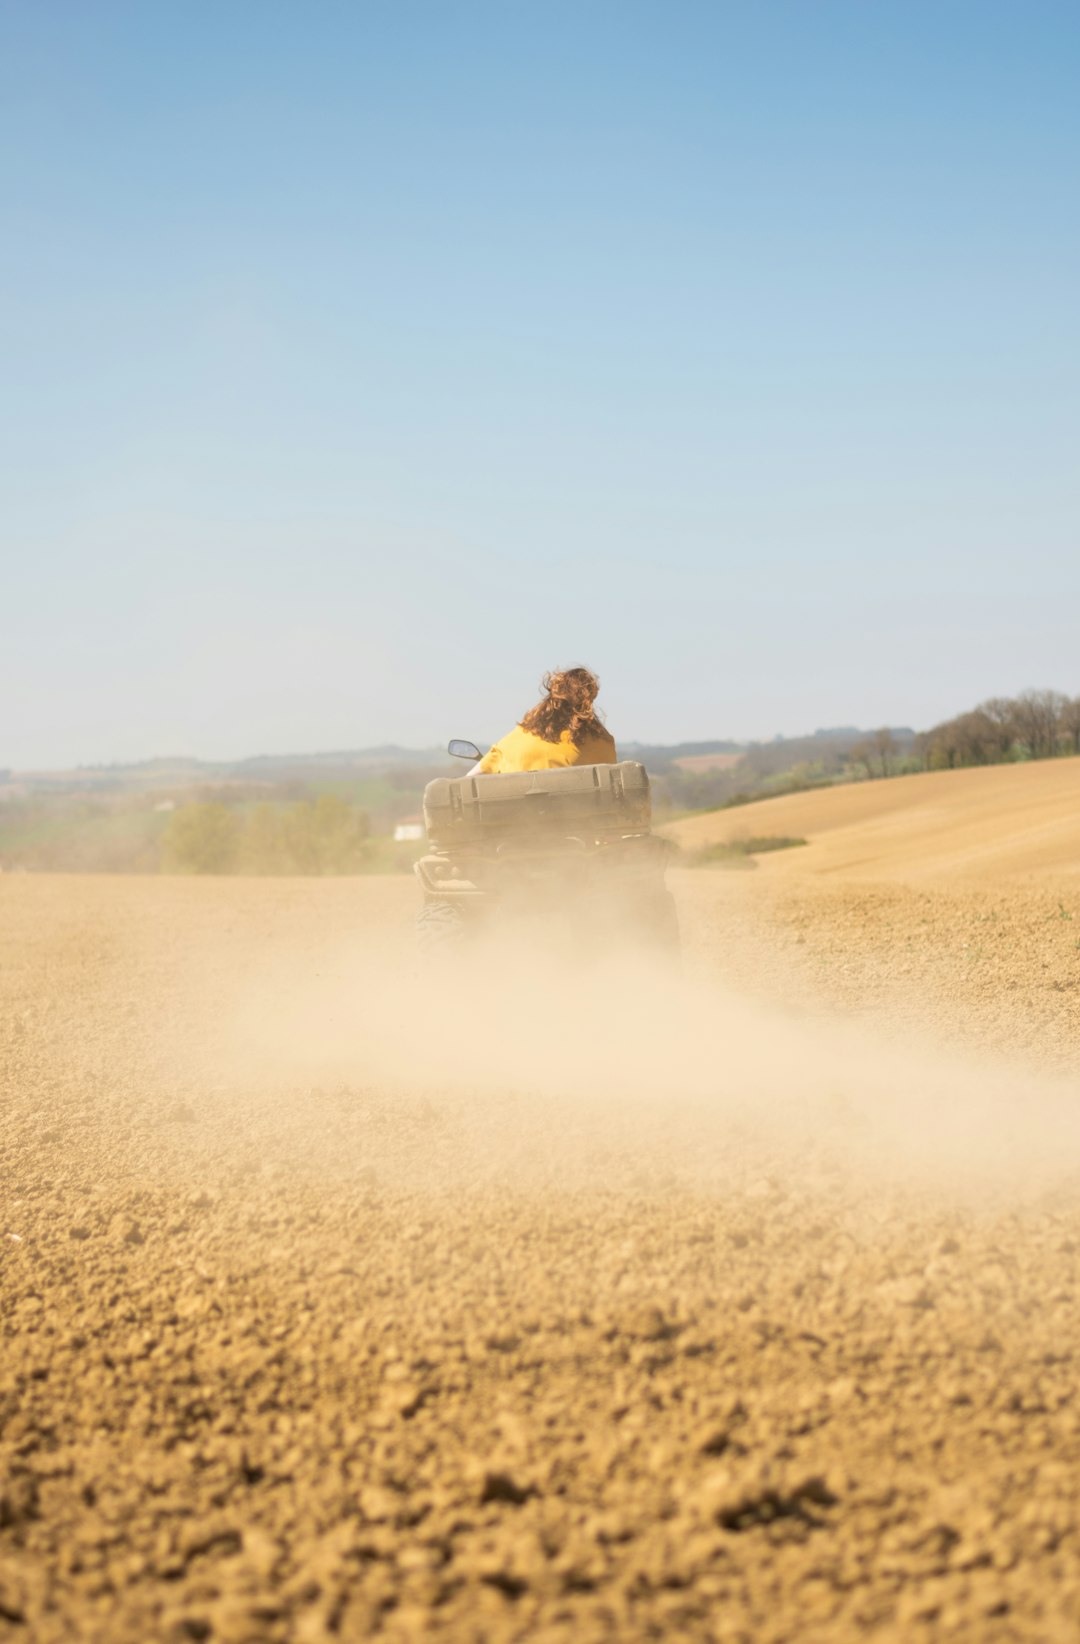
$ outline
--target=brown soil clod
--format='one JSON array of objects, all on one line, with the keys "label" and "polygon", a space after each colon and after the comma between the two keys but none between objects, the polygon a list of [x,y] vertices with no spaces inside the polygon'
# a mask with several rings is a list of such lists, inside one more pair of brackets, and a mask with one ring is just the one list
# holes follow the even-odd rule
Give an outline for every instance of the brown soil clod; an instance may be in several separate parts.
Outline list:
[{"label": "brown soil clod", "polygon": [[[1076,1408],[1080,1226],[1076,992],[1047,986],[1076,961],[1053,887],[870,885],[801,875],[793,862],[749,876],[692,874],[678,883],[687,975],[573,973],[494,967],[434,992],[409,969],[409,887],[390,882],[0,878],[0,1129],[7,1237],[0,1239],[0,1636],[46,1644],[308,1644],[364,1638],[379,1644],[603,1644],[677,1638],[692,1644],[1023,1643],[1080,1637],[1080,1436]],[[562,1052],[535,1054],[554,1024]]]}]

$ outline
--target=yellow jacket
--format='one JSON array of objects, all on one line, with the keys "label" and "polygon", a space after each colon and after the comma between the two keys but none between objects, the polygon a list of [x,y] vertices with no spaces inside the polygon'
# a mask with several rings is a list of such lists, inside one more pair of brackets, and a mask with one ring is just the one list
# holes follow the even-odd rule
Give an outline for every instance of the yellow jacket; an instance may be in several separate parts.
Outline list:
[{"label": "yellow jacket", "polygon": [[550,742],[518,725],[490,749],[478,766],[478,773],[487,774],[519,772],[585,764],[616,763],[617,757],[614,741],[606,732],[589,737],[579,747],[570,740],[569,733],[564,732],[557,743]]}]

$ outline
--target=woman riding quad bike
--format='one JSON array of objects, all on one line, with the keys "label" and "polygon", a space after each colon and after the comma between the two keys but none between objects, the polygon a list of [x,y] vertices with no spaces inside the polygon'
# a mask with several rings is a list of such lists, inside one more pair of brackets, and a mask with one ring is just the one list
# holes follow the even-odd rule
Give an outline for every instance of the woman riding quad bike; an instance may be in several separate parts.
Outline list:
[{"label": "woman riding quad bike", "polygon": [[595,701],[599,691],[599,679],[587,669],[578,667],[566,671],[547,673],[540,684],[546,694],[505,737],[491,747],[470,774],[507,774],[532,770],[543,770],[587,764],[613,764],[618,759],[614,740],[596,714]]},{"label": "woman riding quad bike", "polygon": [[663,882],[669,845],[650,832],[651,808],[648,773],[635,761],[618,761],[614,740],[596,715],[594,705],[600,682],[584,667],[545,675],[543,699],[485,755],[470,742],[450,742],[450,753],[477,761],[466,777],[432,781],[424,793],[424,813],[430,851],[415,867],[425,897],[418,918],[418,935],[424,950],[445,950],[486,929],[495,933],[509,924],[533,934],[544,925],[572,938],[576,950],[644,942],[673,954],[678,948],[678,926],[673,901]]}]

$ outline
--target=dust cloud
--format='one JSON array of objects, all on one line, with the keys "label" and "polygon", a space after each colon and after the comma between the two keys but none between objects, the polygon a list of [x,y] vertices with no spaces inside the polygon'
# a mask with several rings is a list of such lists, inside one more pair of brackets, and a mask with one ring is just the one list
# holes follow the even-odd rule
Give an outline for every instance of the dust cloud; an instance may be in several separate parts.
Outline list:
[{"label": "dust cloud", "polygon": [[[793,987],[807,907],[768,904],[758,887],[682,888],[688,959],[681,974],[629,950],[601,960],[524,941],[421,968],[411,944],[412,886],[393,883],[53,879],[0,882],[0,1146],[8,1187],[0,1230],[0,1629],[50,1644],[187,1644],[333,1644],[334,1639],[569,1644],[679,1637],[715,1644],[830,1644],[867,1637],[980,1644],[1077,1637],[1080,1603],[1075,1297],[1080,1291],[1076,1084],[1021,1063],[945,1050],[907,1014],[840,1016],[828,994]],[[1047,910],[1003,901],[993,983],[1034,1011],[1046,1005]],[[814,896],[812,941],[851,955],[868,913],[840,887]],[[928,928],[923,900],[907,910],[925,976],[926,929],[958,930],[953,901]],[[761,992],[730,987],[722,955],[741,940]],[[962,989],[972,969],[941,940],[930,947]],[[900,971],[915,962],[869,936]],[[894,941],[904,906],[888,904]]]},{"label": "dust cloud", "polygon": [[454,1120],[431,1159],[411,1158],[410,1167],[442,1183],[486,1174],[519,1185],[559,1182],[609,1187],[659,1165],[703,1190],[772,1171],[825,1191],[838,1175],[965,1196],[1026,1196],[1080,1173],[1080,1082],[998,1055],[962,1054],[886,1017],[856,1024],[818,1009],[785,1010],[651,953],[628,931],[622,952],[582,956],[506,926],[463,952],[427,963],[403,950],[380,958],[351,941],[323,953],[314,975],[307,956],[276,952],[215,1003],[218,1037],[213,1042],[217,1076],[262,1085],[268,1106],[310,1086],[378,1092],[385,1104],[425,1102]]}]

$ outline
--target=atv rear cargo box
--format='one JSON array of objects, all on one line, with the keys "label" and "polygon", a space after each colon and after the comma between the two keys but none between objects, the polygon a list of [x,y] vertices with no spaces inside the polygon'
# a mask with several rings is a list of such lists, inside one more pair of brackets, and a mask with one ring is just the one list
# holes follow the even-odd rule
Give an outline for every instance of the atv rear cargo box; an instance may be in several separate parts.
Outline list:
[{"label": "atv rear cargo box", "polygon": [[531,834],[562,834],[595,840],[646,831],[651,819],[649,778],[644,766],[631,760],[617,763],[558,768],[532,772],[486,775],[434,780],[427,785],[424,797],[424,818],[430,844],[445,849],[493,840],[526,837]]}]

